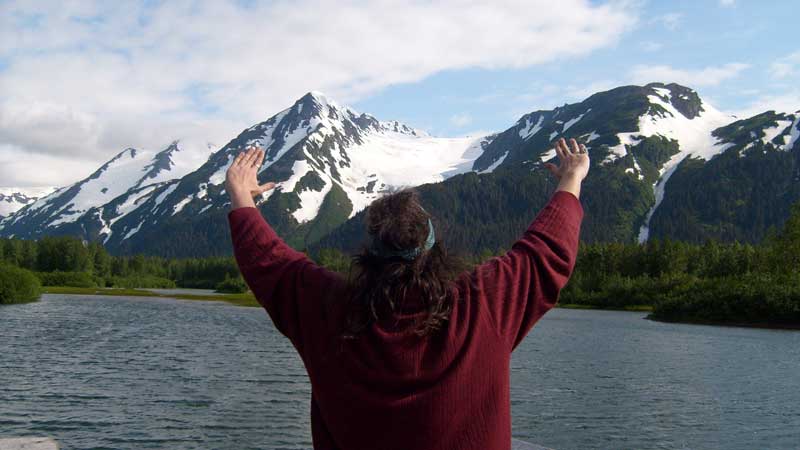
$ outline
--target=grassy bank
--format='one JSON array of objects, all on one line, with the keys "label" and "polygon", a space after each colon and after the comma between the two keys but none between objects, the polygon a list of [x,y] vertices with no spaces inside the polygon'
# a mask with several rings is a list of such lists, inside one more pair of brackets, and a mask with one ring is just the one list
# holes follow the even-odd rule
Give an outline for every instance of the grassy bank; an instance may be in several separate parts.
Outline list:
[{"label": "grassy bank", "polygon": [[618,311],[641,312],[653,312],[653,305],[636,305],[612,306],[603,306],[587,304],[567,303],[560,303],[556,305],[558,308],[571,309],[600,310]]},{"label": "grassy bank", "polygon": [[[110,296],[133,296],[183,299],[187,300],[218,301],[227,302],[238,306],[255,307],[261,307],[250,292],[239,294],[216,293],[208,295],[182,294],[161,294],[145,289],[115,288],[90,288],[59,286],[45,286],[43,292],[47,294],[103,295]],[[649,305],[629,305],[618,307],[607,307],[582,304],[560,303],[556,307],[569,309],[613,310],[639,312],[650,312],[654,309]]]},{"label": "grassy bank", "polygon": [[64,294],[87,295],[124,296],[152,297],[163,298],[173,298],[185,300],[216,301],[223,301],[237,306],[254,307],[260,306],[255,299],[252,293],[231,294],[221,293],[216,293],[208,295],[184,294],[179,293],[173,294],[161,294],[145,289],[117,288],[91,288],[59,286],[45,286],[43,292],[47,294]]}]

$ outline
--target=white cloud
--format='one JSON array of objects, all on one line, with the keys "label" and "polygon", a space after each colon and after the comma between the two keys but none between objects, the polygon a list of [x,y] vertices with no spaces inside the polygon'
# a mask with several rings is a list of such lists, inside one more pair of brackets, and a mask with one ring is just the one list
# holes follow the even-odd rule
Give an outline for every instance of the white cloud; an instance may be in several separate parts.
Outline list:
[{"label": "white cloud", "polygon": [[[562,0],[556,9],[546,0],[403,2],[387,0],[330,2],[304,1],[251,2],[178,0],[167,2],[52,2],[7,1],[0,3],[0,145],[12,146],[27,154],[78,155],[98,163],[128,146],[157,149],[175,138],[188,137],[223,144],[243,128],[270,117],[309,90],[321,90],[343,102],[353,102],[392,84],[415,82],[438,72],[468,68],[520,68],[581,55],[613,44],[636,24],[636,12],[628,1],[599,5],[588,0]],[[52,184],[74,181],[72,174],[53,174]],[[19,184],[13,176],[2,183]]]},{"label": "white cloud", "polygon": [[645,41],[640,44],[640,47],[645,51],[650,52],[654,52],[662,49],[664,45],[658,42],[650,41]]},{"label": "white cloud", "polygon": [[450,117],[450,123],[457,127],[464,127],[472,123],[472,117],[468,114],[464,113],[460,113],[454,115]]},{"label": "white cloud", "polygon": [[779,94],[771,94],[763,95],[755,99],[745,107],[733,112],[737,117],[742,118],[750,117],[770,110],[789,113],[800,111],[800,90],[795,89]]},{"label": "white cloud", "polygon": [[775,78],[781,79],[786,78],[797,73],[800,65],[800,51],[797,51],[772,63],[770,67],[770,75]]},{"label": "white cloud", "polygon": [[740,63],[730,63],[719,66],[709,66],[701,69],[693,70],[679,69],[666,65],[636,65],[632,71],[630,78],[634,83],[645,84],[652,82],[674,82],[691,87],[715,86],[726,80],[735,77],[744,70],[750,67],[748,64]]},{"label": "white cloud", "polygon": [[14,186],[25,188],[59,185],[54,180],[62,180],[66,177],[72,181],[88,176],[98,166],[90,159],[79,158],[79,154],[69,158],[58,155],[51,155],[32,153],[20,147],[0,143],[0,180],[3,180],[3,185]]},{"label": "white cloud", "polygon": [[677,29],[683,17],[682,13],[667,13],[654,18],[649,22],[654,23],[659,23],[664,26],[667,30],[673,31]]},{"label": "white cloud", "polygon": [[620,83],[610,80],[603,79],[605,80],[597,80],[586,84],[578,85],[580,86],[573,85],[567,86],[565,90],[566,100],[581,101],[596,93],[609,90],[620,85]]},{"label": "white cloud", "polygon": [[725,7],[731,7],[735,5],[735,0],[719,0],[719,5]]}]

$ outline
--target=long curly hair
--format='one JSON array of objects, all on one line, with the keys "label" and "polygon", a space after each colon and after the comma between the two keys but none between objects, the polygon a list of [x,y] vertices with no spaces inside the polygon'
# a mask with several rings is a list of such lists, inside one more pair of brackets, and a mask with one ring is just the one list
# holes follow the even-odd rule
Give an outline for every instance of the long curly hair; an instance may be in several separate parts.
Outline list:
[{"label": "long curly hair", "polygon": [[373,202],[368,208],[366,214],[366,224],[368,239],[359,253],[353,256],[348,284],[349,290],[348,299],[349,303],[344,319],[342,338],[354,338],[372,324],[390,316],[401,309],[410,295],[414,295],[425,312],[415,323],[413,332],[420,336],[426,336],[442,328],[449,319],[453,304],[452,280],[464,268],[461,259],[449,255],[439,237],[430,249],[423,251],[411,261],[398,256],[388,257],[376,254],[372,250],[377,239],[382,248],[402,251],[416,248],[424,245],[429,232],[428,221],[432,217],[422,208],[417,192],[412,189],[406,189],[385,196]]}]

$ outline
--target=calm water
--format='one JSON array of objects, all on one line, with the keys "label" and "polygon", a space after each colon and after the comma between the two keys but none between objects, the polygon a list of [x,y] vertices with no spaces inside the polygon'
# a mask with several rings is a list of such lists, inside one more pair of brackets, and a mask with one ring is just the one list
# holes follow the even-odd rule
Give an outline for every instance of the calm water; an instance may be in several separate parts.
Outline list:
[{"label": "calm water", "polygon": [[[111,297],[46,296],[36,304],[0,306],[0,436],[45,435],[56,437],[65,449],[291,449],[311,447],[308,410],[310,391],[301,362],[288,342],[273,329],[262,309],[233,307],[222,303]],[[512,380],[514,436],[558,449],[609,448],[800,449],[800,332],[664,324],[643,320],[640,313],[556,310],[549,313],[514,354]]]}]

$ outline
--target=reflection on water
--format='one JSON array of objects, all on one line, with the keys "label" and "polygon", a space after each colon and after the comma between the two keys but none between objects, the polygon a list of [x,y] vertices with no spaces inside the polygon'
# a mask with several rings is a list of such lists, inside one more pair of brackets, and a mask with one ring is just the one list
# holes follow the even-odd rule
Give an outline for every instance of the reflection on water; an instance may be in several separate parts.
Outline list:
[{"label": "reflection on water", "polygon": [[[289,343],[273,329],[264,311],[218,303],[135,298],[47,295],[38,303],[0,307],[0,436],[45,435],[56,437],[65,449],[113,448],[280,449],[311,448],[308,412],[310,392],[302,364]],[[800,332],[663,324],[645,320],[637,313],[555,310],[544,318],[515,353],[512,362],[512,404],[514,436],[559,449],[582,448],[797,448],[800,436]]]}]

